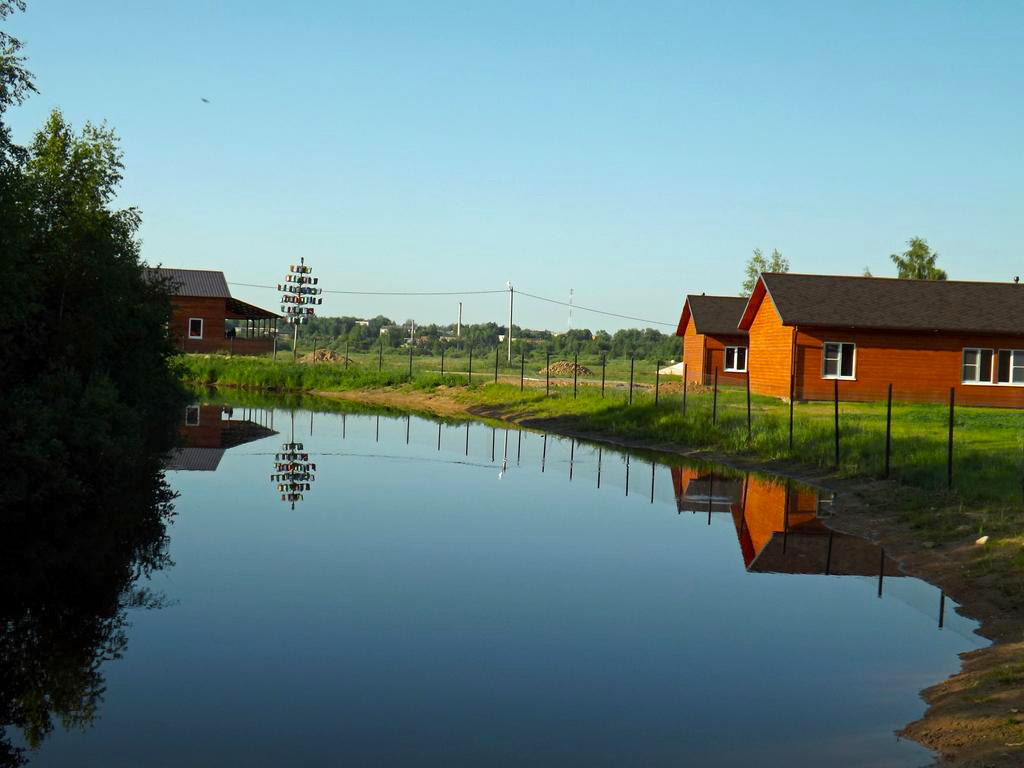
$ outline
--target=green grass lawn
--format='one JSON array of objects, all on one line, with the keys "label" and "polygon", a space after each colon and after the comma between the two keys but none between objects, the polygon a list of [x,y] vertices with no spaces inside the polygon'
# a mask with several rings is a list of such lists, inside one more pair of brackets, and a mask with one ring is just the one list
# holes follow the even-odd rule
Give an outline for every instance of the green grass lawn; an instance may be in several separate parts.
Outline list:
[{"label": "green grass lawn", "polygon": [[[466,388],[468,359],[445,356],[445,377],[441,377],[439,357],[413,356],[413,377],[410,381],[408,355],[385,355],[382,370],[378,371],[376,354],[351,355],[353,364],[301,364],[257,358],[188,355],[178,359],[181,378],[199,384],[223,384],[250,389],[285,391],[342,390],[389,387],[430,390],[440,386],[457,387],[449,393],[465,404],[502,407],[532,418],[556,418],[578,430],[629,438],[655,440],[772,460],[791,460],[810,467],[832,468],[835,462],[833,408],[832,403],[797,403],[794,407],[793,446],[789,448],[789,403],[754,395],[751,400],[751,428],[748,436],[745,390],[720,387],[716,408],[711,392],[688,392],[685,416],[678,380],[665,384],[655,405],[653,388],[642,385],[629,405],[627,389],[609,386],[602,398],[598,380],[581,383],[574,399],[571,380],[556,380],[548,397],[542,385],[519,390],[519,361],[510,371],[499,362],[499,383],[494,384],[494,351],[489,358],[473,360],[473,387]],[[956,409],[953,475],[957,498],[965,503],[999,502],[1020,507],[1024,493],[1024,411],[964,407]],[[930,491],[944,491],[947,481],[948,410],[946,406],[893,404],[890,477],[903,485]],[[881,478],[885,463],[885,403],[840,403],[840,474]],[[624,365],[628,382],[629,360],[619,360],[608,367],[608,382],[618,382]],[[529,361],[536,379],[537,361]]]}]

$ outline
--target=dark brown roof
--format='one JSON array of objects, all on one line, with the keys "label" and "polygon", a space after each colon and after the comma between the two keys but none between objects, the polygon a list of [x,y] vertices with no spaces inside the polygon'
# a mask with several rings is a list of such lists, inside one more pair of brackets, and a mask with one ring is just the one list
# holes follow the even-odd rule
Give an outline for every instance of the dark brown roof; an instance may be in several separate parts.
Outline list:
[{"label": "dark brown roof", "polygon": [[746,331],[738,329],[738,324],[748,300],[742,297],[724,296],[689,295],[686,299],[676,334],[680,336],[685,332],[686,321],[689,316],[693,318],[696,333],[711,335],[746,335]]},{"label": "dark brown roof", "polygon": [[155,277],[162,278],[169,278],[172,286],[172,294],[180,296],[214,298],[230,298],[231,296],[223,271],[208,270],[152,268],[148,272]]},{"label": "dark brown roof", "polygon": [[743,315],[742,326],[748,328],[766,289],[785,325],[816,326],[886,330],[964,332],[1024,335],[1024,286],[1008,283],[911,280],[880,278],[770,273],[763,274]]}]

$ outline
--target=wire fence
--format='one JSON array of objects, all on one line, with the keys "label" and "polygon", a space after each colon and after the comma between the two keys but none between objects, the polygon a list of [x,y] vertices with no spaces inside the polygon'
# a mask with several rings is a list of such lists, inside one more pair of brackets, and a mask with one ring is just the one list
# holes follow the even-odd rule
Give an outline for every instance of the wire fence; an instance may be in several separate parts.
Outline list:
[{"label": "wire fence", "polygon": [[[412,347],[392,348],[382,343],[361,351],[336,343],[323,364],[316,355],[326,349],[314,338],[311,351],[299,359],[332,366],[386,374],[399,380],[427,382],[430,376],[450,385],[499,385],[516,388],[527,398],[577,401],[565,410],[585,419],[596,430],[609,426],[634,435],[774,459],[791,460],[848,474],[894,479],[907,485],[931,489],[956,489],[964,498],[1024,503],[1024,412],[1019,409],[960,407],[952,389],[949,401],[940,405],[901,402],[899,391],[890,386],[887,399],[879,402],[847,402],[839,382],[833,382],[830,400],[782,399],[751,394],[747,376],[715,370],[694,376],[683,366],[676,366],[673,373],[661,373],[669,361],[577,353],[556,357],[544,343],[515,342],[510,356],[507,342],[495,346],[442,349],[439,355]],[[295,351],[277,351],[271,355],[282,361],[296,358]]]}]

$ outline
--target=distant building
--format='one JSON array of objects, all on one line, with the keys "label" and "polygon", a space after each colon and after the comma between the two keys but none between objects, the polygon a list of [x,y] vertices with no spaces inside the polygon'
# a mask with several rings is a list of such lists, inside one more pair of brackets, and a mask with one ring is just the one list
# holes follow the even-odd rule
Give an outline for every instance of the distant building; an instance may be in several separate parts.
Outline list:
[{"label": "distant building", "polygon": [[[244,302],[231,296],[224,273],[216,270],[172,269],[157,268],[148,270],[150,276],[169,280],[171,288],[172,315],[169,329],[176,347],[186,352],[208,353],[215,352],[229,352],[233,354],[264,354],[273,350],[273,340],[277,333],[280,315]],[[227,329],[227,320],[242,321],[238,331]]]}]

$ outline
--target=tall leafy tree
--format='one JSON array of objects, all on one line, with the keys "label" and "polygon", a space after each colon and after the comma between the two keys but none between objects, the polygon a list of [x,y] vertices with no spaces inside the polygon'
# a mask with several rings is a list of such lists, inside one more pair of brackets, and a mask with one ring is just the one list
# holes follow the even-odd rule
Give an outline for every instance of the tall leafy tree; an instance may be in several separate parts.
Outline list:
[{"label": "tall leafy tree", "polygon": [[902,279],[947,280],[947,272],[935,266],[938,255],[930,249],[925,238],[913,237],[908,242],[909,249],[901,254],[891,254],[890,258],[898,269],[898,277]]},{"label": "tall leafy tree", "polygon": [[760,273],[769,273],[789,272],[790,266],[788,262],[777,249],[773,249],[770,257],[766,258],[760,248],[755,248],[751,257],[748,261],[746,267],[746,278],[743,282],[741,296],[750,297]]}]

